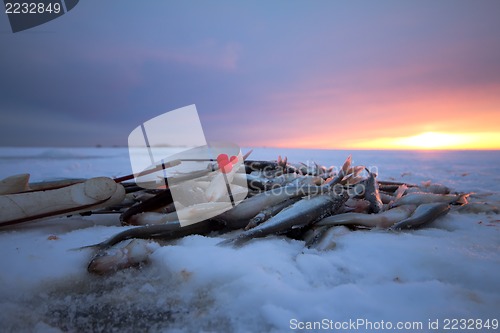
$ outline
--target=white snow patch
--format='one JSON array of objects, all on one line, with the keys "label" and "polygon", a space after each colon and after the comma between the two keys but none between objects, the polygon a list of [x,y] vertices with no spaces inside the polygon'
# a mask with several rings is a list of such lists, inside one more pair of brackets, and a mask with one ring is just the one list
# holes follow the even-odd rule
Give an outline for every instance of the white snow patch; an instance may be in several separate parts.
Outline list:
[{"label": "white snow patch", "polygon": [[[423,321],[450,318],[497,318],[500,305],[500,225],[498,215],[451,213],[424,229],[398,233],[376,230],[351,232],[339,237],[334,250],[323,252],[305,248],[304,242],[275,236],[254,240],[239,248],[217,246],[223,237],[190,236],[164,246],[152,245],[151,263],[139,270],[129,269],[107,277],[90,276],[85,270],[93,250],[72,250],[79,247],[100,242],[122,230],[117,216],[109,215],[50,219],[0,231],[0,249],[2,256],[0,279],[0,319],[3,331],[59,332],[64,331],[144,331],[195,332],[199,331],[278,332],[290,330],[290,320],[319,321],[325,318],[337,321],[347,321],[362,318],[373,321]],[[429,179],[451,187],[456,191],[474,191],[486,201],[497,202],[499,198],[499,152],[448,152],[444,153],[372,152],[354,151],[354,163],[378,166],[380,178],[418,183]],[[76,149],[71,151],[54,149],[2,149],[0,153],[0,177],[29,171],[34,181],[65,177],[86,178],[98,176],[121,176],[130,172],[127,149]],[[342,163],[348,152],[264,149],[254,151],[252,159],[269,159],[286,154],[292,162],[313,160],[326,165]]]}]

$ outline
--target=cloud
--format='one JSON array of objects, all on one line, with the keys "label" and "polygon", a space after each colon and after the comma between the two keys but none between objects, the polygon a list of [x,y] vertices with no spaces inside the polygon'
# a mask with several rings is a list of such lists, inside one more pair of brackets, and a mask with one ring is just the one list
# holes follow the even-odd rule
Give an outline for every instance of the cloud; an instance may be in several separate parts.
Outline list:
[{"label": "cloud", "polygon": [[[195,103],[208,138],[214,140],[235,140],[242,145],[267,145],[325,147],[349,147],[365,139],[390,136],[401,137],[426,131],[455,130],[468,126],[473,131],[498,131],[500,51],[497,34],[500,24],[496,16],[499,2],[488,2],[479,7],[466,1],[441,2],[427,6],[413,3],[385,2],[381,4],[318,2],[314,5],[284,2],[274,2],[264,9],[256,3],[236,4],[232,2],[199,3],[193,6],[180,2],[167,2],[138,8],[130,2],[109,1],[105,3],[88,0],[60,19],[44,27],[51,33],[0,35],[0,42],[6,46],[0,55],[0,111],[12,120],[0,124],[0,131],[8,132],[10,139],[1,143],[43,144],[55,142],[47,134],[63,142],[73,121],[86,125],[73,130],[84,133],[83,128],[95,128],[91,138],[80,137],[76,145],[84,145],[98,137],[105,142],[126,142],[127,134],[139,124],[164,112]],[[16,119],[36,119],[29,134],[13,129],[22,123],[12,121]],[[54,127],[43,119],[66,122]],[[108,132],[114,133],[112,140],[105,137]]]}]

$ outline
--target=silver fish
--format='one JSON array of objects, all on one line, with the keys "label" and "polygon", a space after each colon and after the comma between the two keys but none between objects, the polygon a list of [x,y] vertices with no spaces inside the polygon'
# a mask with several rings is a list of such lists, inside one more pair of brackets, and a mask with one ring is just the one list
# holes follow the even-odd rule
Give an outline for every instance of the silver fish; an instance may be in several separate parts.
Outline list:
[{"label": "silver fish", "polygon": [[462,206],[458,207],[457,211],[460,213],[476,213],[495,214],[499,214],[500,212],[500,208],[497,206],[484,202],[475,202],[473,203],[469,203]]},{"label": "silver fish", "polygon": [[128,221],[128,224],[133,225],[141,226],[148,225],[152,225],[165,224],[165,223],[178,221],[178,217],[176,212],[173,212],[165,214],[156,212],[144,212],[132,216]]},{"label": "silver fish", "polygon": [[200,222],[182,227],[178,221],[168,222],[163,224],[142,226],[131,228],[121,232],[100,243],[79,248],[79,249],[90,248],[95,248],[99,250],[106,249],[122,241],[135,238],[146,239],[155,239],[170,240],[194,234],[206,234],[214,230],[221,229],[221,224],[220,226],[216,220],[205,220]]},{"label": "silver fish", "polygon": [[323,226],[315,227],[317,226],[313,226],[308,230],[306,231],[302,237],[302,238],[305,242],[305,246],[309,248],[319,241],[320,238],[324,232],[330,228],[327,226]]},{"label": "silver fish", "polygon": [[88,272],[94,274],[103,275],[112,273],[122,269],[137,266],[147,261],[150,254],[156,250],[159,246],[157,243],[150,240],[134,239],[125,246],[121,247],[115,247],[98,251],[91,260],[87,268]]},{"label": "silver fish", "polygon": [[365,183],[365,199],[370,202],[370,209],[373,213],[377,213],[381,211],[383,206],[382,200],[381,200],[377,181],[375,179],[375,175],[366,169],[369,175]]},{"label": "silver fish", "polygon": [[429,181],[425,181],[427,182],[422,182],[422,185],[418,187],[424,192],[427,192],[437,194],[448,194],[451,192],[449,188],[441,184],[436,183],[432,183]]},{"label": "silver fish", "polygon": [[342,213],[352,212],[361,213],[367,213],[369,208],[370,204],[367,200],[363,199],[359,199],[351,198],[346,201]]},{"label": "silver fish", "polygon": [[393,202],[392,207],[396,207],[401,205],[412,204],[419,205],[429,203],[436,203],[438,202],[450,204],[452,203],[463,204],[467,204],[467,198],[470,194],[446,194],[420,193],[410,193]]},{"label": "silver fish", "polygon": [[321,234],[317,242],[311,245],[310,247],[315,249],[319,251],[327,251],[336,248],[337,242],[336,244],[336,239],[351,232],[347,227],[343,226],[334,226],[336,227],[331,227]]},{"label": "silver fish", "polygon": [[219,243],[221,245],[229,245],[227,244],[239,245],[253,238],[262,237],[275,233],[283,232],[292,228],[304,226],[332,213],[338,210],[349,197],[344,193],[337,195],[333,195],[329,193],[312,197],[305,198],[293,204],[265,222],[254,228],[244,232],[238,236]]},{"label": "silver fish", "polygon": [[244,228],[248,223],[251,218],[255,217],[258,213],[267,208],[292,198],[299,197],[313,193],[320,193],[327,190],[318,186],[311,186],[299,187],[290,185],[278,188],[257,194],[252,197],[245,200],[235,207],[217,216],[217,218],[223,220],[230,229],[237,229]]},{"label": "silver fish", "polygon": [[390,229],[393,230],[399,230],[404,229],[417,228],[423,225],[431,222],[442,216],[446,215],[449,212],[450,208],[449,204],[445,203],[428,203],[418,206],[417,208],[411,216],[393,225]]},{"label": "silver fish", "polygon": [[248,230],[255,227],[260,224],[266,221],[270,218],[278,213],[285,208],[291,205],[297,201],[301,199],[299,198],[292,198],[265,209],[258,214],[254,217],[253,217],[245,228],[245,230]]},{"label": "silver fish", "polygon": [[325,218],[316,223],[315,226],[325,226],[348,225],[356,225],[369,227],[388,228],[394,224],[409,217],[416,208],[416,205],[405,205],[377,214],[349,213],[334,215]]}]

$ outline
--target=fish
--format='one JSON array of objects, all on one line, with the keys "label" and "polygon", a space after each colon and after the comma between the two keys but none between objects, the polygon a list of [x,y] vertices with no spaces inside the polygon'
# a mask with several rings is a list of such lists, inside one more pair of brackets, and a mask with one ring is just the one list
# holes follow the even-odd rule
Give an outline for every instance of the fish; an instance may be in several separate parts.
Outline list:
[{"label": "fish", "polygon": [[448,194],[452,191],[449,188],[441,184],[435,183],[431,183],[431,181],[425,181],[427,182],[422,182],[422,185],[417,188],[421,189],[423,192],[427,192],[437,194]]},{"label": "fish", "polygon": [[245,228],[245,230],[248,230],[255,227],[260,224],[266,221],[271,217],[275,215],[283,209],[291,205],[301,199],[298,197],[294,198],[288,199],[284,201],[273,206],[267,208],[263,210],[254,217],[253,217]]},{"label": "fish", "polygon": [[217,245],[240,245],[253,238],[263,237],[272,234],[287,231],[285,230],[304,226],[333,213],[339,209],[349,197],[344,192],[338,195],[329,193],[310,197],[306,197],[283,210],[265,222],[247,231],[245,231],[236,237],[228,239]]},{"label": "fish", "polygon": [[417,185],[404,182],[398,182],[382,180],[378,180],[379,186],[394,186],[394,190],[398,189],[396,188],[403,185],[404,185],[408,187],[417,187]]},{"label": "fish", "polygon": [[370,211],[374,213],[379,213],[382,209],[383,205],[382,201],[380,197],[379,189],[377,181],[375,179],[375,175],[367,169],[366,170],[369,176],[365,182],[365,199],[370,202]]},{"label": "fish", "polygon": [[343,213],[351,212],[362,213],[368,213],[369,208],[370,204],[367,200],[363,199],[361,199],[349,198],[346,202],[344,206]]},{"label": "fish", "polygon": [[132,239],[126,246],[105,249],[98,251],[91,259],[87,267],[87,272],[98,275],[107,275],[123,269],[137,266],[145,263],[148,259],[150,254],[154,252],[160,245],[154,241],[141,239]]},{"label": "fish", "polygon": [[259,172],[255,171],[247,175],[237,174],[233,179],[233,184],[239,185],[241,186],[246,184],[247,187],[252,190],[264,191],[283,186],[288,185],[300,177],[295,173],[288,173],[277,176],[269,177]]},{"label": "fish", "polygon": [[251,218],[255,217],[258,213],[267,208],[289,199],[315,193],[320,193],[327,190],[326,189],[318,186],[310,186],[298,187],[293,185],[289,185],[259,193],[243,201],[235,207],[217,216],[217,218],[223,220],[230,229],[237,229],[244,228],[249,222]]},{"label": "fish", "polygon": [[[163,210],[167,206],[172,205],[173,200],[169,188],[160,191],[154,196],[130,208],[119,217],[123,224],[138,224],[143,226],[126,230],[98,244],[88,246],[100,249],[107,248],[123,240],[134,238],[159,238],[172,239],[195,233],[203,234],[211,231],[220,229],[231,230],[242,228],[246,226],[250,220],[263,210],[274,205],[282,203],[290,199],[299,198],[306,195],[314,195],[330,191],[332,183],[319,186],[297,186],[289,185],[256,194],[246,199],[239,205],[211,219],[187,226],[181,227],[176,217],[177,213],[173,212],[162,214],[154,211]],[[256,170],[262,170],[275,165],[263,161],[258,161]],[[350,167],[350,157],[344,164],[344,168]],[[254,162],[244,160],[245,165],[250,165]],[[291,175],[291,179],[298,177]]]},{"label": "fish", "polygon": [[333,188],[342,182],[348,171],[351,168],[352,158],[350,154],[345,161],[342,167],[339,171],[337,175],[326,180],[324,184],[321,185],[321,187],[326,188]]},{"label": "fish", "polygon": [[394,193],[394,199],[397,200],[401,198],[405,193],[408,188],[409,187],[405,184],[401,184]]},{"label": "fish", "polygon": [[[349,166],[351,167],[347,168],[345,172],[346,176],[353,175],[353,176],[357,176],[367,168],[364,166]],[[351,163],[350,161],[349,163]]]},{"label": "fish", "polygon": [[181,226],[179,221],[168,222],[163,224],[133,227],[123,231],[99,243],[78,248],[76,250],[91,248],[98,250],[106,249],[116,244],[125,240],[137,238],[140,239],[155,239],[170,240],[179,238],[194,234],[204,235],[216,230],[220,230],[225,226],[218,221],[212,219],[208,219],[203,221],[185,226]]},{"label": "fish", "polygon": [[426,203],[418,206],[411,216],[393,225],[390,229],[393,230],[410,229],[414,229],[431,222],[442,216],[446,215],[449,211],[450,207],[448,203],[441,203]]},{"label": "fish", "polygon": [[251,173],[249,174],[236,174],[233,179],[233,184],[243,186],[247,186],[250,190],[254,190],[261,191],[271,189],[274,183],[272,179],[266,178],[256,174]]},{"label": "fish", "polygon": [[417,193],[410,193],[401,197],[392,204],[392,207],[396,207],[401,205],[412,204],[419,205],[429,203],[434,203],[438,202],[452,204],[465,204],[469,201],[467,199],[470,194],[441,194],[425,193],[419,192]]},{"label": "fish", "polygon": [[364,180],[364,177],[352,174],[349,175],[344,177],[340,183],[344,185],[352,185],[357,184]]},{"label": "fish", "polygon": [[352,225],[363,226],[367,227],[388,228],[394,224],[407,218],[415,211],[416,207],[415,205],[404,205],[376,214],[353,213],[353,212],[329,216],[321,220],[314,224],[316,226]]},{"label": "fish", "polygon": [[317,250],[318,251],[328,251],[333,249],[337,247],[336,239],[351,232],[347,227],[343,226],[336,226],[332,227],[326,227],[326,230],[318,237],[317,241],[310,245],[309,247]]},{"label": "fish", "polygon": [[313,225],[309,229],[305,231],[302,237],[303,241],[305,242],[305,246],[308,248],[315,244],[319,239],[324,232],[329,229],[329,226],[321,226],[317,227]]},{"label": "fish", "polygon": [[176,211],[176,214],[181,217],[184,222],[185,220],[187,224],[190,221],[195,221],[204,219],[208,215],[212,216],[219,215],[223,212],[228,210],[228,207],[231,207],[230,203],[226,202],[207,202],[181,208]]},{"label": "fish", "polygon": [[319,176],[327,173],[327,171],[326,167],[318,165],[316,162],[311,163],[313,164],[307,163],[309,164],[301,163],[300,162],[301,166],[300,170],[303,175]]},{"label": "fish", "polygon": [[395,185],[390,184],[386,184],[378,182],[377,182],[379,185],[379,189],[380,191],[389,192],[394,192],[398,189],[400,185],[393,184]]},{"label": "fish", "polygon": [[474,203],[469,203],[462,206],[459,206],[457,210],[460,213],[477,213],[494,214],[498,214],[500,213],[500,209],[498,206],[484,202],[472,202]]},{"label": "fish", "polygon": [[172,222],[178,221],[178,217],[176,211],[167,214],[156,212],[145,212],[139,213],[134,215],[128,220],[127,225],[143,226],[146,225],[157,225]]},{"label": "fish", "polygon": [[381,199],[384,205],[392,205],[392,203],[399,199],[404,195],[407,194],[406,192],[409,188],[404,184],[400,186],[391,194],[387,193],[388,192],[379,191]]},{"label": "fish", "polygon": [[298,171],[296,168],[288,164],[286,166],[284,170],[282,168],[276,161],[267,161],[249,160],[245,160],[244,163],[245,168],[245,172],[248,174],[254,171],[261,171],[268,172],[272,171],[277,174],[288,173],[297,173]]}]

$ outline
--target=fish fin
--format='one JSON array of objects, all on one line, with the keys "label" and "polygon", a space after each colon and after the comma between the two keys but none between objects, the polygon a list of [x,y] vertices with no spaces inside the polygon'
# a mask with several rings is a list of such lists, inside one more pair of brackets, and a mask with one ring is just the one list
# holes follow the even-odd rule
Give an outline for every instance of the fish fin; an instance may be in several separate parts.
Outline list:
[{"label": "fish fin", "polygon": [[427,187],[431,185],[432,184],[431,180],[426,180],[428,181],[422,181],[421,183],[423,187]]},{"label": "fish fin", "polygon": [[101,243],[97,243],[97,244],[90,245],[74,248],[68,249],[68,251],[79,251],[87,249],[100,249],[102,247]]},{"label": "fish fin", "polygon": [[234,238],[229,238],[216,244],[218,246],[229,247],[227,246],[237,247],[241,246],[245,241],[245,239],[240,237],[232,237]]},{"label": "fish fin", "polygon": [[404,194],[408,188],[409,187],[405,184],[403,184],[398,187],[394,194],[395,196],[395,200],[400,199]]},{"label": "fish fin", "polygon": [[246,160],[250,155],[253,151],[253,149],[252,149],[249,151],[244,155],[243,156],[243,160]]},{"label": "fish fin", "polygon": [[465,193],[465,194],[460,195],[458,199],[453,203],[455,204],[464,205],[468,203],[468,198],[470,195],[469,193]]},{"label": "fish fin", "polygon": [[408,189],[408,186],[405,184],[401,184],[394,193],[394,200],[391,200],[388,204],[386,208],[386,210],[392,208],[395,202],[403,197],[403,196]]},{"label": "fish fin", "polygon": [[352,160],[352,155],[349,155],[345,161],[342,167],[342,171],[345,175],[346,174],[348,170],[351,166]]}]

